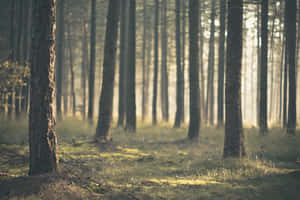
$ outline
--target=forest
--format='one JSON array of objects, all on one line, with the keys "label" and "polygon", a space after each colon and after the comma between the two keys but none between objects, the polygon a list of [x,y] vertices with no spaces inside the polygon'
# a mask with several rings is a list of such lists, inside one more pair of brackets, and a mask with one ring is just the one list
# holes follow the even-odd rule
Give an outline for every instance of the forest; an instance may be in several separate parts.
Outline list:
[{"label": "forest", "polygon": [[0,2],[0,199],[25,200],[101,199],[108,200],[300,200],[300,111],[300,79],[298,80],[300,57],[300,0],[6,0]]}]

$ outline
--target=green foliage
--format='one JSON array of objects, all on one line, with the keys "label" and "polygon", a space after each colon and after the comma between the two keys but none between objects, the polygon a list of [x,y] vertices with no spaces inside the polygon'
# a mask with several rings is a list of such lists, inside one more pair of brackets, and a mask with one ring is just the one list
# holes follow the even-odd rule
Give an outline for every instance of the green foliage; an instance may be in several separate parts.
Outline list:
[{"label": "green foliage", "polygon": [[[299,190],[300,166],[298,162],[300,154],[300,136],[290,137],[286,136],[280,128],[273,128],[267,136],[260,136],[256,129],[245,129],[247,155],[246,159],[230,159],[224,160],[222,156],[224,135],[223,130],[210,128],[202,128],[199,141],[191,143],[186,139],[186,128],[174,129],[169,125],[155,126],[144,125],[139,127],[136,134],[124,132],[121,128],[112,128],[112,141],[107,144],[97,144],[93,142],[94,136],[94,128],[83,122],[73,119],[57,123],[57,133],[59,140],[58,148],[60,163],[61,176],[55,178],[55,189],[51,181],[44,190],[40,190],[33,196],[38,198],[44,196],[53,198],[51,190],[55,191],[58,199],[62,196],[66,198],[65,193],[74,195],[67,198],[75,199],[74,194],[82,199],[209,199],[213,200],[258,199],[270,200],[277,199],[296,199],[300,195]],[[0,149],[3,153],[0,162],[0,172],[4,172],[17,177],[25,175],[28,164],[28,147],[23,145],[1,144]],[[8,128],[14,124],[10,123],[7,127],[5,134],[15,137],[22,136],[23,132],[17,130],[25,127]],[[5,179],[0,176],[0,183]],[[15,180],[15,177],[10,177],[9,180]],[[56,187],[64,187],[63,191]]]}]

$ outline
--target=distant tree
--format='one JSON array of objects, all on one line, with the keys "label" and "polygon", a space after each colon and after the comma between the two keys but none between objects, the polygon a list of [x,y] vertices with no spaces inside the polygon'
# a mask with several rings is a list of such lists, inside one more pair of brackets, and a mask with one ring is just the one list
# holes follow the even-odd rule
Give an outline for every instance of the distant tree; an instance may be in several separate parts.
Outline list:
[{"label": "distant tree", "polygon": [[62,82],[63,70],[64,50],[64,34],[65,30],[64,25],[64,8],[65,0],[58,0],[57,7],[57,28],[56,51],[56,110],[57,116],[59,120],[62,118]]},{"label": "distant tree", "polygon": [[99,114],[97,126],[96,131],[96,140],[103,140],[108,141],[110,138],[110,129],[112,118],[113,105],[114,85],[115,70],[116,56],[117,42],[118,32],[119,14],[119,10],[120,0],[110,0],[109,2],[107,18],[106,31],[104,53],[103,72],[103,76],[102,87],[99,105]]},{"label": "distant tree", "polygon": [[91,23],[90,42],[90,66],[89,70],[88,89],[89,93],[88,91],[89,96],[88,101],[88,119],[91,124],[93,123],[94,107],[94,94],[95,74],[95,63],[96,43],[96,0],[91,0]]},{"label": "distant tree", "polygon": [[159,38],[158,34],[159,16],[159,1],[157,0],[155,0],[155,15],[154,34],[154,69],[153,88],[153,92],[152,111],[152,121],[153,125],[156,125],[157,121],[157,98],[158,72],[158,36]]},{"label": "distant tree", "polygon": [[189,0],[189,75],[190,97],[190,120],[188,134],[189,139],[198,138],[200,129],[200,96],[199,85],[199,64],[198,57],[199,53],[198,40],[198,32],[199,24],[198,26],[199,12],[199,0]]},{"label": "distant tree", "polygon": [[161,17],[161,23],[162,21],[161,30],[161,104],[162,116],[164,121],[168,121],[169,119],[169,100],[168,95],[169,97],[169,93],[168,86],[169,88],[168,79],[167,58],[168,53],[167,48],[168,39],[167,26],[167,0],[162,0]]},{"label": "distant tree", "polygon": [[295,0],[286,0],[285,3],[286,9],[286,13],[285,15],[286,19],[286,23],[287,29],[286,27],[287,35],[287,47],[288,55],[287,59],[289,72],[289,90],[288,95],[289,93],[288,102],[288,114],[287,133],[291,135],[295,135],[296,129],[296,82],[297,84],[296,77],[296,62],[295,64],[296,58],[296,33],[297,1]]},{"label": "distant tree", "polygon": [[42,174],[42,173],[55,172],[58,168],[57,145],[57,140],[55,132],[55,119],[54,110],[55,88],[54,70],[55,56],[54,48],[55,44],[55,12],[56,0],[34,0],[33,3],[34,8],[33,10],[34,16],[32,45],[31,68],[31,94],[30,103],[29,126],[29,146],[30,156],[29,163],[30,161],[29,175]]},{"label": "distant tree", "polygon": [[82,44],[81,57],[82,55],[81,62],[81,76],[82,100],[82,116],[84,120],[86,117],[86,83],[88,67],[88,48],[86,24],[84,21],[82,24]]},{"label": "distant tree", "polygon": [[181,9],[180,0],[176,0],[175,12],[176,16],[176,22],[175,20],[176,26],[176,75],[176,110],[174,127],[176,128],[180,127],[183,118],[182,115],[184,115],[184,107],[183,103],[184,95],[183,93],[184,91],[183,87],[184,77],[181,60],[181,50],[182,52],[181,45],[181,36],[180,32],[181,28],[180,17],[180,13]]},{"label": "distant tree", "polygon": [[136,12],[136,0],[129,0],[129,24],[128,45],[128,69],[127,73],[128,73],[127,79],[128,77],[127,94],[127,106],[126,115],[126,130],[131,132],[135,132],[136,130],[136,100],[135,85],[136,63],[135,65],[136,59],[136,16],[135,18]]},{"label": "distant tree", "polygon": [[218,67],[218,126],[222,126],[224,122],[224,79],[225,51],[225,37],[226,9],[226,4],[227,0],[220,0],[220,19],[219,17],[220,23],[220,27],[219,38],[220,36],[219,43],[219,55],[218,60],[219,58]]},{"label": "distant tree", "polygon": [[262,0],[261,21],[261,40],[262,44],[261,49],[261,53],[260,60],[261,58],[260,69],[260,107],[259,111],[260,113],[259,122],[260,134],[264,135],[267,131],[267,93],[268,73],[268,0]]},{"label": "distant tree", "polygon": [[241,157],[245,155],[244,141],[244,137],[242,121],[241,102],[241,75],[243,44],[243,4],[243,0],[228,0],[228,21],[227,50],[226,80],[225,99],[226,107],[225,128],[224,157]]},{"label": "distant tree", "polygon": [[148,98],[148,94],[146,90],[147,74],[147,67],[148,67],[146,63],[147,59],[146,58],[146,53],[147,37],[147,33],[148,29],[147,24],[147,5],[146,0],[143,0],[143,37],[142,56],[142,119],[144,122],[148,109],[147,111],[147,107],[146,103]]},{"label": "distant tree", "polygon": [[127,85],[126,87],[127,79],[127,63],[128,57],[127,59],[128,48],[128,44],[127,40],[128,36],[128,9],[129,9],[128,5],[128,0],[122,0],[121,2],[120,17],[120,44],[119,65],[119,103],[118,107],[119,111],[118,116],[118,126],[123,126],[126,114],[126,103],[127,95],[126,91]]},{"label": "distant tree", "polygon": [[209,119],[209,124],[213,126],[214,116],[214,81],[215,61],[215,17],[216,13],[215,8],[216,0],[212,0],[210,22],[210,33],[209,46],[208,65],[208,70],[207,89],[207,93],[206,98],[207,96],[206,102],[205,119]]}]

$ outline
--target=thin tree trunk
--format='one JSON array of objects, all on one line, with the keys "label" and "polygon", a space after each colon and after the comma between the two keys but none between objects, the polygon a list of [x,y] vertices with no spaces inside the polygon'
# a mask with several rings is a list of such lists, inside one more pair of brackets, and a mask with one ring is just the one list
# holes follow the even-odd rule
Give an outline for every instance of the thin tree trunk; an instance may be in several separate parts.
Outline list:
[{"label": "thin tree trunk", "polygon": [[157,0],[155,0],[155,16],[154,35],[154,69],[153,88],[153,92],[152,111],[152,121],[153,125],[156,125],[157,121],[157,93],[158,75],[158,37],[158,31],[159,13],[159,1]]},{"label": "thin tree trunk", "polygon": [[99,142],[99,140],[110,141],[110,128],[112,119],[113,105],[114,84],[115,70],[116,55],[118,32],[119,10],[120,0],[110,0],[109,2],[107,18],[106,33],[104,52],[103,73],[103,77],[101,95],[99,105],[99,114],[96,132],[96,138]]},{"label": "thin tree trunk", "polygon": [[199,79],[199,70],[198,61],[199,63],[198,57],[199,53],[198,40],[198,32],[199,27],[198,23],[199,15],[199,0],[189,0],[189,35],[190,33],[189,42],[189,61],[190,65],[189,69],[190,103],[190,120],[188,134],[188,139],[194,139],[199,137],[200,127],[200,102]]},{"label": "thin tree trunk", "polygon": [[29,175],[33,175],[57,171],[58,167],[57,146],[57,142],[55,126],[54,104],[55,98],[55,75],[54,71],[55,53],[55,8],[56,0],[34,0],[33,4],[34,22],[33,26],[34,28],[32,44],[31,71],[31,90],[29,122],[29,160],[30,166],[29,171]]},{"label": "thin tree trunk", "polygon": [[186,38],[186,0],[182,0],[182,37],[182,52],[181,50],[182,56],[182,66],[181,82],[182,80],[181,89],[181,109],[182,111],[181,120],[183,124],[185,120],[185,60],[186,46],[185,42]]},{"label": "thin tree trunk", "polygon": [[74,118],[76,114],[76,102],[75,85],[75,78],[74,69],[73,56],[72,45],[71,30],[70,23],[68,23],[67,28],[68,36],[68,40],[69,58],[70,65],[71,83],[71,87],[72,105],[72,112]]},{"label": "thin tree trunk", "polygon": [[127,88],[128,86],[127,94],[128,94],[127,98],[127,102],[126,123],[126,130],[132,132],[136,132],[136,93],[135,89],[136,69],[136,16],[136,0],[129,0],[130,3],[129,8],[129,25],[128,46],[128,55],[129,53],[128,60],[128,83]]},{"label": "thin tree trunk", "polygon": [[261,39],[262,43],[261,56],[261,60],[260,69],[261,67],[260,74],[260,115],[259,122],[260,134],[263,135],[268,131],[268,127],[267,122],[268,124],[267,117],[267,101],[268,103],[267,97],[268,89],[267,91],[268,77],[268,0],[262,0],[261,21]]},{"label": "thin tree trunk", "polygon": [[96,0],[92,0],[91,3],[91,20],[90,47],[90,61],[89,76],[89,80],[88,84],[89,84],[88,90],[89,95],[88,104],[88,119],[90,124],[93,124],[94,108],[94,94],[95,74],[95,63],[96,43]]},{"label": "thin tree trunk", "polygon": [[201,107],[200,112],[201,110],[202,117],[204,117],[205,105],[205,83],[203,67],[204,69],[203,60],[204,37],[202,23],[202,10],[201,12],[202,6],[202,1],[200,1],[200,6],[199,11],[200,9],[199,18],[199,23],[200,41],[199,55],[200,61],[200,68],[201,84],[200,88],[202,89],[200,90],[201,94],[200,99],[201,103]]},{"label": "thin tree trunk", "polygon": [[260,45],[260,5],[258,2],[257,7],[257,103],[256,101],[257,107],[257,123],[259,126],[260,120],[260,87],[261,83],[260,79],[261,69],[261,58],[260,54],[261,50]]},{"label": "thin tree trunk", "polygon": [[287,7],[286,11],[289,11],[286,13],[287,37],[288,61],[289,77],[289,83],[288,112],[287,133],[287,134],[294,135],[296,134],[296,81],[296,62],[295,64],[296,58],[296,42],[295,44],[296,38],[296,20],[297,14],[296,16],[297,8],[297,1],[295,0],[286,0],[286,7]]},{"label": "thin tree trunk", "polygon": [[85,121],[86,115],[86,82],[88,63],[88,49],[87,36],[86,25],[84,21],[82,26],[83,30],[83,35],[82,44],[82,48],[81,73],[81,79],[82,97],[82,116]]},{"label": "thin tree trunk", "polygon": [[225,21],[226,13],[226,0],[220,0],[220,30],[219,47],[219,51],[218,74],[218,126],[222,126],[224,122],[224,68],[225,48],[225,27],[226,19]]},{"label": "thin tree trunk", "polygon": [[228,0],[228,21],[227,50],[226,80],[225,95],[226,108],[225,127],[225,133],[224,150],[223,157],[241,157],[245,155],[244,139],[242,119],[241,104],[241,76],[243,44],[243,0]]},{"label": "thin tree trunk", "polygon": [[146,90],[146,53],[147,35],[147,13],[147,7],[146,0],[143,0],[143,38],[142,55],[142,66],[143,64],[142,73],[142,121],[144,121],[146,116],[147,105],[146,104],[146,95],[147,97]]},{"label": "thin tree trunk", "polygon": [[120,28],[120,53],[119,57],[120,61],[119,66],[119,103],[118,107],[119,111],[118,120],[118,126],[123,126],[124,124],[125,117],[126,113],[126,103],[127,95],[126,91],[127,85],[127,73],[128,57],[127,59],[128,44],[127,40],[128,36],[128,9],[129,9],[128,5],[128,0],[122,0],[121,2],[121,6],[120,13],[121,11]]},{"label": "thin tree trunk", "polygon": [[174,127],[177,128],[179,128],[182,122],[183,109],[182,100],[184,98],[182,92],[183,82],[182,78],[183,76],[182,72],[181,59],[181,44],[180,39],[181,41],[180,30],[180,8],[180,0],[176,0],[176,10],[175,8],[176,19],[175,24],[176,22],[176,61],[177,69],[176,74],[177,72],[176,89],[176,111]]},{"label": "thin tree trunk", "polygon": [[164,122],[169,120],[169,113],[168,94],[168,79],[167,60],[167,45],[168,41],[167,34],[167,0],[162,0],[162,14],[161,19],[162,23],[161,30],[161,98],[162,114]]}]

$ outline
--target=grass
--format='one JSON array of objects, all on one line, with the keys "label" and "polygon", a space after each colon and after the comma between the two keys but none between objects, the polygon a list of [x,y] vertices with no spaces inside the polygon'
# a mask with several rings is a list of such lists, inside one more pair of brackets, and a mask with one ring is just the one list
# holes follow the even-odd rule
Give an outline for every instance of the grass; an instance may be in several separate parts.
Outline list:
[{"label": "grass", "polygon": [[224,134],[222,129],[202,128],[198,142],[191,143],[186,140],[187,128],[173,129],[169,123],[153,127],[148,124],[139,126],[136,133],[126,133],[120,128],[112,128],[112,141],[108,144],[97,144],[89,142],[93,139],[95,129],[87,124],[78,120],[70,119],[57,124],[57,132],[59,143],[60,174],[55,176],[27,177],[28,165],[27,128],[26,123],[20,123],[0,121],[0,151],[2,155],[0,159],[0,199],[123,199],[190,199],[227,200],[251,199],[278,200],[282,199],[297,200],[300,195],[300,140],[299,133],[293,137],[286,136],[280,128],[272,128],[267,136],[260,136],[255,128],[245,129],[245,138],[247,153],[247,157],[243,159],[222,159]]}]

